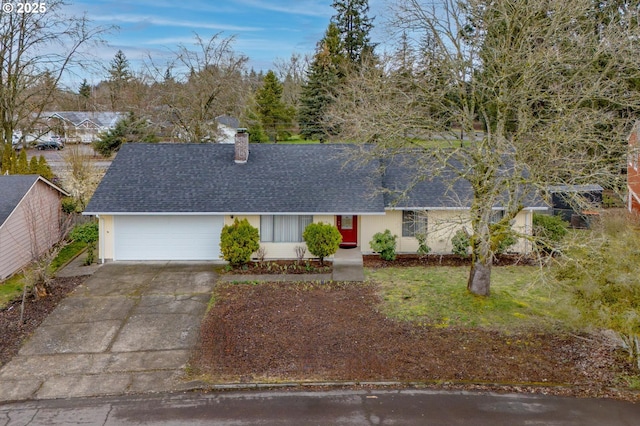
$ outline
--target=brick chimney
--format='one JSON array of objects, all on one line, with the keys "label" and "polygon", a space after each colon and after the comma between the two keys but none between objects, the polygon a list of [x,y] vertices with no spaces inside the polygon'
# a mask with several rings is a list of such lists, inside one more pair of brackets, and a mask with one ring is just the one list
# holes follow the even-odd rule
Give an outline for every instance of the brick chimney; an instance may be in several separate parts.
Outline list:
[{"label": "brick chimney", "polygon": [[246,128],[238,128],[235,137],[235,163],[240,164],[244,164],[247,162],[249,154],[249,134]]}]

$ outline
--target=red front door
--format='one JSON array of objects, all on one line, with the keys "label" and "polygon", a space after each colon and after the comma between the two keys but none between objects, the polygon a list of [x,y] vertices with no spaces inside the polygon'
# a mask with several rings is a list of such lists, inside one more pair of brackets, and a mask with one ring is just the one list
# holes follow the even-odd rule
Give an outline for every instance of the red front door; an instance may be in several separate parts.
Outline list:
[{"label": "red front door", "polygon": [[342,236],[342,242],[339,247],[357,247],[357,216],[353,215],[343,215],[341,216],[337,216],[337,227],[340,232]]}]

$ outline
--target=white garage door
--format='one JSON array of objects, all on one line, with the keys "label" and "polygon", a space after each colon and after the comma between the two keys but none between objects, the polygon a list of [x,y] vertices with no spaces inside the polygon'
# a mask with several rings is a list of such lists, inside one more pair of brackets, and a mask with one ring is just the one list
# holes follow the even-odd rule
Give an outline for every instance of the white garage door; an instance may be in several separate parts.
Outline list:
[{"label": "white garage door", "polygon": [[114,260],[212,260],[220,258],[219,242],[224,220],[222,216],[114,216]]}]

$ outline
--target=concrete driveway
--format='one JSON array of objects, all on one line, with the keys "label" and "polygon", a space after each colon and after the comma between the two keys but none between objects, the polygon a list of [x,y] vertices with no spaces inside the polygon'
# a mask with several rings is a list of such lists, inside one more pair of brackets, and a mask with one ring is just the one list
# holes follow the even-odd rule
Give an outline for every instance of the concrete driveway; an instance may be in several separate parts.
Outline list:
[{"label": "concrete driveway", "polygon": [[108,395],[152,391],[156,392],[178,390],[190,352],[197,343],[199,328],[217,277],[210,263],[191,263],[157,262],[151,263],[113,263],[102,266],[55,309],[23,346],[18,355],[0,370],[0,401]]}]

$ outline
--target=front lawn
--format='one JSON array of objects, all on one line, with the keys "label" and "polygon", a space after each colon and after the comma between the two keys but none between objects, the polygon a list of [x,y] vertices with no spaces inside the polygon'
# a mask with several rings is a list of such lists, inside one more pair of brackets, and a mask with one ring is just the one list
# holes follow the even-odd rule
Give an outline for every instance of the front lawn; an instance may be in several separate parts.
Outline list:
[{"label": "front lawn", "polygon": [[394,267],[366,270],[367,278],[377,284],[379,294],[383,303],[383,310],[388,316],[402,320],[443,327],[449,326],[484,327],[503,329],[542,328],[561,325],[569,326],[575,317],[567,294],[551,283],[543,281],[539,274],[539,268],[532,266],[509,266],[493,267],[492,272],[491,296],[487,298],[471,295],[466,288],[469,267],[430,266],[432,267]]},{"label": "front lawn", "polygon": [[[492,389],[493,384],[500,383],[495,389],[587,396],[611,396],[637,399],[637,395],[625,393],[621,377],[629,375],[630,364],[618,361],[619,351],[599,334],[548,328],[541,318],[547,313],[557,315],[556,309],[550,309],[541,289],[535,289],[530,297],[521,292],[525,285],[521,282],[532,270],[519,267],[496,271],[495,295],[485,301],[465,295],[464,278],[459,289],[453,284],[465,275],[466,268],[433,268],[407,269],[391,268],[368,273],[376,282],[363,283],[317,282],[282,283],[217,283],[210,308],[202,324],[199,344],[190,361],[191,378],[213,383],[234,382],[250,383],[259,382],[276,383],[286,381],[390,381],[411,382],[457,389]],[[440,326],[430,326],[431,317],[442,317],[448,309],[448,321],[440,321]],[[389,317],[392,305],[409,321]],[[496,321],[500,327],[479,327],[470,324]],[[519,284],[498,284],[502,277]],[[442,289],[435,289],[437,281],[449,282]],[[428,309],[437,309],[438,315],[428,315]],[[387,294],[385,303],[381,301],[380,293]],[[543,323],[542,327],[522,326]],[[399,287],[397,292],[390,291],[390,287]]]},{"label": "front lawn", "polygon": [[[25,278],[23,273],[19,272],[4,281],[0,282],[0,309],[4,308],[11,302],[21,297]],[[70,242],[63,247],[52,261],[50,266],[50,270],[52,274],[73,259],[86,248],[87,244],[82,242]]]}]

